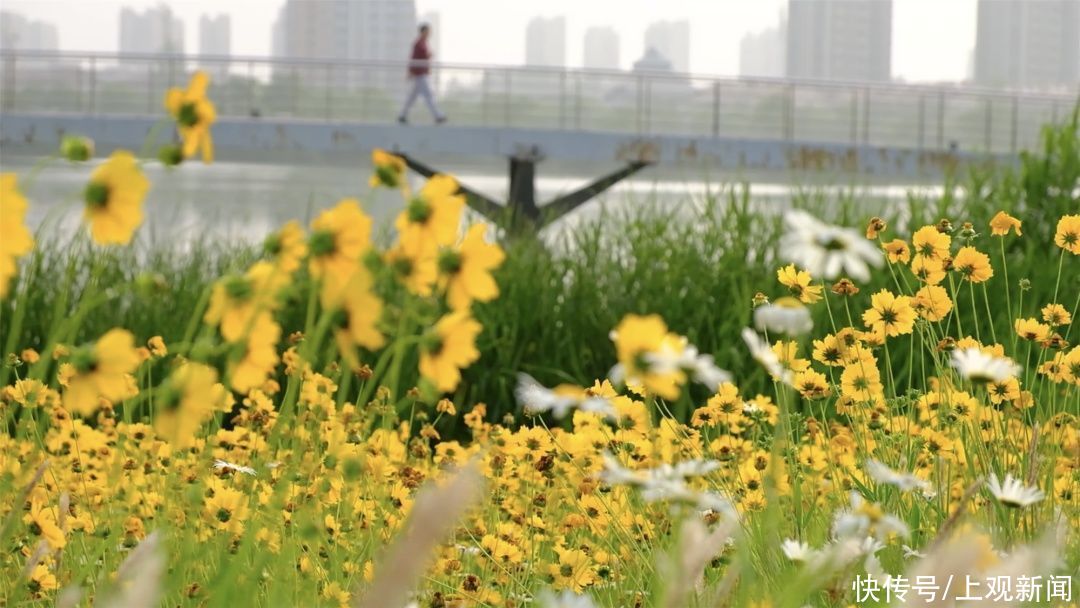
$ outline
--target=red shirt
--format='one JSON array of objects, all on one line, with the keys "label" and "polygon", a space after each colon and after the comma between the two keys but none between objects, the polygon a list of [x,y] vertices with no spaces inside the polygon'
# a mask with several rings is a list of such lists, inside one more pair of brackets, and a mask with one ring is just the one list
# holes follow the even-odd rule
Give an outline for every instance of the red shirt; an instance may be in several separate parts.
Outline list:
[{"label": "red shirt", "polygon": [[417,76],[426,75],[430,73],[429,62],[431,55],[425,38],[418,38],[414,44],[412,49],[411,60],[408,71],[411,76]]}]

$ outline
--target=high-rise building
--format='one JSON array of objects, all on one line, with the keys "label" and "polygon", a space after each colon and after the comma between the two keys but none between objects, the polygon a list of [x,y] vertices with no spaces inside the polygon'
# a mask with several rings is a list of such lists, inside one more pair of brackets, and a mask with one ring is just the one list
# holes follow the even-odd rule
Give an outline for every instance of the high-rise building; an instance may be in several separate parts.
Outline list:
[{"label": "high-rise building", "polygon": [[798,78],[881,82],[891,80],[892,0],[789,0],[788,9],[786,64],[785,70],[788,77]]},{"label": "high-rise building", "polygon": [[164,4],[140,12],[126,6],[122,9],[120,15],[120,32],[119,49],[121,53],[184,53],[184,25],[181,19],[175,16],[170,8]]},{"label": "high-rise building", "polygon": [[566,22],[564,17],[558,17],[548,18],[536,17],[529,22],[526,32],[526,64],[532,66],[549,66],[562,67],[566,65]]},{"label": "high-rise building", "polygon": [[[272,45],[275,56],[284,58],[339,59],[361,61],[407,61],[417,30],[417,20],[414,0],[286,0],[273,26]],[[345,73],[332,75],[334,81],[348,83],[354,86],[372,86],[397,90],[404,86],[404,67],[387,66],[380,68],[348,69]],[[315,80],[326,75],[325,70],[297,70],[298,75],[306,80]],[[293,73],[292,68],[285,68],[288,73]]]},{"label": "high-rise building", "polygon": [[199,22],[199,55],[229,56],[231,52],[231,23],[229,15],[221,14],[216,16],[202,15]]},{"label": "high-rise building", "polygon": [[987,86],[1032,87],[1075,86],[1080,80],[1080,0],[979,0],[973,74],[976,83]]},{"label": "high-rise building", "polygon": [[0,48],[7,50],[25,50],[56,51],[59,47],[58,31],[56,26],[45,22],[28,19],[19,14],[7,11],[0,11]]},{"label": "high-rise building", "polygon": [[613,27],[589,27],[584,34],[583,65],[586,68],[615,70],[620,68],[619,36]]},{"label": "high-rise building", "polygon": [[747,33],[740,42],[739,73],[741,76],[779,78],[785,76],[787,31],[786,15],[781,14],[778,25],[755,33]]},{"label": "high-rise building", "polygon": [[669,61],[674,72],[686,73],[690,71],[689,59],[690,37],[690,29],[689,22],[685,20],[679,21],[661,21],[653,23],[646,29],[644,38],[646,53],[651,47]]}]

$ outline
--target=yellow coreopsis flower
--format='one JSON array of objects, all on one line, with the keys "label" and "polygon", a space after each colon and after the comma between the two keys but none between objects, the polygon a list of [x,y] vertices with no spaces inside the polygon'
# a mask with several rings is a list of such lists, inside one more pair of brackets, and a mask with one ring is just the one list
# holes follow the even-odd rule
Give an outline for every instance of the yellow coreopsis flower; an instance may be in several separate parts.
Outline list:
[{"label": "yellow coreopsis flower", "polygon": [[232,389],[244,395],[253,389],[262,387],[268,377],[280,360],[277,350],[277,344],[281,335],[281,328],[273,319],[269,313],[263,312],[255,317],[247,337],[244,351],[238,361],[232,362],[229,367],[229,382]]},{"label": "yellow coreopsis flower", "polygon": [[233,488],[227,487],[215,488],[213,496],[209,498],[204,506],[204,514],[207,522],[216,529],[223,531],[238,532],[243,529],[243,522],[248,518],[249,512],[248,498],[245,494]]},{"label": "yellow coreopsis flower", "polygon": [[980,283],[985,281],[993,276],[993,270],[987,255],[970,246],[965,246],[958,251],[953,261],[953,268],[962,274],[964,278],[974,283]]},{"label": "yellow coreopsis flower", "polygon": [[424,297],[430,296],[434,285],[438,278],[438,262],[435,250],[418,244],[407,244],[403,242],[398,242],[385,253],[385,260],[388,266],[392,269],[397,280],[412,293]]},{"label": "yellow coreopsis flower", "polygon": [[440,392],[450,392],[455,390],[460,380],[460,370],[475,362],[480,357],[475,345],[475,339],[482,330],[481,324],[470,317],[468,311],[457,311],[442,317],[427,335],[421,349],[419,368],[421,375],[432,382]]},{"label": "yellow coreopsis flower", "polygon": [[557,590],[568,589],[576,593],[582,592],[585,587],[593,584],[596,580],[596,576],[591,558],[584,552],[578,549],[566,549],[555,547],[559,558],[557,563],[550,564],[547,568],[552,579],[552,585]]},{"label": "yellow coreopsis flower", "polygon": [[28,203],[17,187],[17,176],[13,173],[2,173],[0,177],[0,298],[6,298],[11,280],[17,272],[17,259],[33,250],[34,240],[30,231],[24,224]]},{"label": "yellow coreopsis flower", "polygon": [[164,357],[168,352],[166,344],[161,336],[152,336],[147,343],[149,350],[154,357]]},{"label": "yellow coreopsis flower", "polygon": [[469,228],[460,246],[456,249],[445,249],[439,254],[438,265],[439,271],[445,284],[447,301],[451,308],[459,310],[468,308],[473,301],[489,302],[498,296],[499,290],[491,272],[503,262],[505,255],[500,247],[496,244],[487,243],[483,237],[487,227],[482,224],[475,224]]},{"label": "yellow coreopsis flower", "polygon": [[371,187],[385,186],[391,188],[397,188],[405,185],[404,177],[406,166],[403,158],[380,149],[375,149],[372,153],[372,163],[374,167],[374,172],[369,181]]},{"label": "yellow coreopsis flower", "polygon": [[1070,325],[1072,321],[1072,317],[1068,310],[1063,306],[1059,304],[1048,304],[1040,310],[1044,321],[1052,326],[1059,326]]},{"label": "yellow coreopsis flower", "polygon": [[841,375],[841,395],[859,403],[876,401],[883,395],[884,389],[876,360],[871,355],[867,355],[862,358],[846,366]]},{"label": "yellow coreopsis flower", "polygon": [[55,575],[49,567],[43,563],[37,563],[27,575],[27,587],[33,597],[41,597],[45,593],[54,591],[59,588],[59,584]]},{"label": "yellow coreopsis flower", "polygon": [[234,342],[243,338],[250,329],[256,316],[277,308],[277,295],[288,280],[288,276],[268,261],[258,261],[242,276],[231,276],[218,280],[213,287],[210,302],[203,320],[210,325],[219,325],[221,335],[226,341]]},{"label": "yellow coreopsis flower", "polygon": [[1022,235],[1021,226],[1021,221],[1000,210],[990,221],[990,226],[992,230],[992,235],[997,236],[1004,236],[1008,234],[1010,230],[1014,230],[1018,236]]},{"label": "yellow coreopsis flower", "polygon": [[881,335],[894,336],[911,333],[916,316],[915,310],[911,307],[911,298],[906,296],[897,296],[886,290],[882,290],[872,296],[871,307],[863,313],[863,320],[865,325]]},{"label": "yellow coreopsis flower", "polygon": [[168,441],[176,448],[187,448],[195,443],[197,431],[211,416],[228,397],[225,387],[217,382],[217,370],[200,363],[186,362],[175,369],[166,382],[155,390],[154,413],[154,427],[159,436]]},{"label": "yellow coreopsis flower", "polygon": [[71,355],[71,376],[67,381],[67,387],[63,395],[63,405],[68,410],[83,416],[92,414],[102,398],[114,404],[130,394],[128,375],[136,369],[140,362],[132,334],[124,329],[112,329],[99,338],[95,344],[84,346]]},{"label": "yellow coreopsis flower", "polygon": [[370,249],[371,243],[372,219],[362,211],[358,201],[354,199],[343,199],[334,208],[324,211],[312,222],[308,248],[310,255],[310,271],[315,278],[323,278],[329,274],[328,280],[344,281],[352,276],[360,262],[361,256]]},{"label": "yellow coreopsis flower", "polygon": [[943,281],[946,276],[944,264],[944,260],[939,260],[932,258],[916,255],[911,264],[911,269],[914,275],[921,281],[931,285],[935,285]]},{"label": "yellow coreopsis flower", "polygon": [[1065,215],[1058,222],[1055,234],[1055,243],[1060,247],[1076,255],[1080,255],[1080,215]]},{"label": "yellow coreopsis flower", "polygon": [[352,367],[360,365],[355,353],[356,346],[361,346],[370,350],[380,348],[385,342],[385,338],[376,326],[382,313],[383,303],[372,291],[372,279],[367,269],[361,266],[347,282],[324,282],[321,294],[323,307],[335,315],[335,335],[341,353]]},{"label": "yellow coreopsis flower", "polygon": [[293,219],[284,225],[281,229],[267,236],[263,243],[263,249],[265,253],[282,272],[290,274],[299,268],[302,260],[307,254],[307,247],[304,232],[299,222]]},{"label": "yellow coreopsis flower", "polygon": [[912,240],[912,245],[916,255],[940,261],[948,257],[951,243],[951,237],[947,234],[940,232],[937,227],[931,226],[924,226],[914,233]]},{"label": "yellow coreopsis flower", "polygon": [[409,200],[405,209],[396,217],[395,224],[400,242],[410,249],[428,249],[435,250],[439,247],[453,245],[457,239],[458,231],[465,200],[464,196],[458,194],[458,185],[455,179],[447,175],[437,175],[428,180],[420,192]]},{"label": "yellow coreopsis flower", "polygon": [[211,133],[211,125],[216,121],[216,110],[213,103],[205,96],[209,83],[209,77],[205,71],[197,71],[192,76],[187,89],[170,88],[165,95],[164,104],[166,109],[176,121],[178,131],[183,141],[182,153],[185,158],[191,158],[198,150],[204,162],[209,163],[213,161],[214,151]]},{"label": "yellow coreopsis flower", "polygon": [[912,306],[921,317],[929,321],[939,321],[943,319],[951,312],[953,304],[951,299],[945,289],[936,285],[926,285],[915,293],[911,301]]},{"label": "yellow coreopsis flower", "polygon": [[1017,319],[1014,324],[1014,329],[1020,338],[1031,341],[1040,342],[1044,340],[1051,335],[1052,331],[1050,326],[1040,323],[1035,318],[1027,318],[1025,319]]},{"label": "yellow coreopsis flower", "polygon": [[809,369],[802,372],[795,374],[792,381],[792,385],[800,394],[804,399],[819,399],[829,395],[831,391],[828,381],[824,375],[812,369]]},{"label": "yellow coreopsis flower", "polygon": [[885,252],[890,263],[908,263],[911,258],[911,252],[906,242],[901,239],[895,239],[887,243],[883,243],[882,247]]},{"label": "yellow coreopsis flower", "polygon": [[116,151],[101,165],[94,170],[84,191],[85,208],[84,217],[89,223],[92,239],[99,244],[128,244],[135,230],[143,221],[142,203],[150,184],[140,169],[134,156],[128,151]]},{"label": "yellow coreopsis flower", "polygon": [[777,277],[780,283],[788,288],[790,292],[802,302],[808,304],[812,304],[822,299],[823,286],[819,285],[811,285],[812,278],[809,272],[802,270],[798,270],[794,263],[777,270]]},{"label": "yellow coreopsis flower", "polygon": [[668,332],[666,325],[659,315],[640,316],[636,315],[627,315],[612,333],[618,360],[622,367],[624,376],[628,382],[640,382],[646,390],[667,399],[674,399],[678,397],[680,387],[685,381],[685,373],[679,369],[656,365],[657,356],[666,350],[670,350],[677,338]]}]

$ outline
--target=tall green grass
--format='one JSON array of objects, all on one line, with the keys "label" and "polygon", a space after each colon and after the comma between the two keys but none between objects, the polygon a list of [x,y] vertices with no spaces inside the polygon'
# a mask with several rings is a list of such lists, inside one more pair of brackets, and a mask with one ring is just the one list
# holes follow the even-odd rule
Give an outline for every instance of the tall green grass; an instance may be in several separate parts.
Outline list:
[{"label": "tall green grass", "polygon": [[[568,381],[588,383],[605,376],[615,353],[607,334],[626,313],[655,313],[741,379],[748,390],[764,379],[737,336],[750,321],[752,296],[759,291],[774,297],[783,293],[776,281],[776,242],[782,230],[780,207],[761,204],[750,185],[734,184],[670,206],[640,201],[603,209],[575,222],[551,239],[522,238],[506,243],[507,259],[496,275],[502,294],[496,301],[478,306],[475,313],[485,328],[478,342],[482,360],[465,372],[459,398],[486,403],[494,420],[514,411],[513,389],[516,373],[524,370],[546,384]],[[66,240],[39,234],[39,245],[23,270],[18,296],[0,304],[0,342],[8,352],[44,346],[52,330],[72,314],[90,275],[112,289],[105,300],[87,313],[70,342],[92,339],[112,327],[123,326],[142,339],[161,334],[167,342],[180,340],[199,302],[216,277],[244,270],[259,253],[257,248],[206,241],[149,249],[91,249],[82,237]],[[990,237],[988,222],[997,211],[1006,210],[1024,221],[1025,239],[1008,239],[1008,285],[1001,271],[987,285],[990,298],[1001,297],[1007,287],[1015,304],[1020,298],[1020,280],[1029,281],[1018,316],[1032,316],[1053,297],[1057,268],[1053,234],[1057,217],[1080,210],[1080,149],[1075,112],[1070,122],[1045,128],[1042,148],[1022,154],[1019,168],[982,169],[947,179],[942,196],[909,195],[905,201],[883,206],[852,194],[826,196],[816,189],[796,193],[788,204],[810,211],[825,221],[861,228],[875,214],[889,222],[888,238],[909,238],[912,230],[948,217],[957,230],[967,221],[982,235],[973,242],[1000,268],[999,241]],[[303,328],[304,302],[299,298],[285,304],[280,318],[285,335]],[[893,287],[886,273],[879,273],[872,283],[864,285],[853,310],[859,310],[875,290]],[[1011,335],[1012,319],[979,317],[979,328],[987,335],[991,323],[998,337]],[[892,352],[895,377],[908,378],[906,351]],[[1062,293],[1075,293],[1080,276],[1064,276]],[[816,309],[816,325],[826,328],[830,322],[823,306]],[[963,324],[974,329],[974,319]]]}]

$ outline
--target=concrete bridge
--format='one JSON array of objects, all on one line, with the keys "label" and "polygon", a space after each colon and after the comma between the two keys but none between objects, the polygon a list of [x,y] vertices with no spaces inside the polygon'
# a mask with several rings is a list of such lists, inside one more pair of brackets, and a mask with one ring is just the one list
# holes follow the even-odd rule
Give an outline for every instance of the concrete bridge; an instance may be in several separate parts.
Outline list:
[{"label": "concrete bridge", "polygon": [[[652,171],[680,168],[727,176],[770,175],[773,180],[803,175],[846,180],[854,178],[898,183],[941,179],[941,174],[972,163],[1014,164],[1018,150],[1035,144],[1042,124],[1064,118],[1076,102],[1075,94],[1039,95],[960,88],[709,77],[685,74],[546,69],[449,64],[435,66],[432,79],[441,105],[452,121],[435,127],[417,106],[410,126],[394,123],[404,88],[403,63],[80,53],[1,52],[0,58],[0,146],[10,152],[50,150],[65,132],[90,135],[104,152],[116,147],[139,148],[163,115],[161,97],[168,86],[183,86],[195,68],[207,70],[213,79],[209,93],[220,113],[213,135],[220,157],[286,163],[304,157],[361,157],[377,147],[399,152],[419,173],[431,173],[430,158],[508,158],[510,185],[509,207],[464,187],[472,206],[493,219],[538,227],[569,211],[621,179],[647,167]],[[565,164],[610,165],[613,172],[544,206],[535,200],[534,176],[544,159]]]}]

